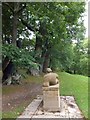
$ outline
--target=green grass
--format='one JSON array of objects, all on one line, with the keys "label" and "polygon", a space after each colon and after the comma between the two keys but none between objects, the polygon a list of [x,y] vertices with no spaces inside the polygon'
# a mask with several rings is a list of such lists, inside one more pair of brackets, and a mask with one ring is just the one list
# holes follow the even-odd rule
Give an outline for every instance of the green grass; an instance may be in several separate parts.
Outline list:
[{"label": "green grass", "polygon": [[[76,102],[78,105],[80,109],[86,118],[88,117],[88,77],[80,75],[74,75],[64,72],[58,72],[60,83],[60,95],[70,95],[75,97]],[[7,113],[3,113],[3,118],[14,118],[20,115],[18,114],[20,113],[25,109],[23,108],[27,105],[20,105],[20,107],[14,109],[14,111],[11,111]],[[41,84],[43,80],[43,77],[41,76],[36,77],[34,76],[26,76],[23,81],[29,83],[29,84],[33,82],[34,83],[39,83]],[[15,88],[16,88],[7,86],[8,87],[3,88],[3,93],[6,94],[11,93],[11,91],[14,91],[15,93]],[[17,86],[18,91],[19,90],[19,86]]]},{"label": "green grass", "polygon": [[20,113],[22,113],[25,108],[23,105],[20,105],[20,106],[11,111],[7,112],[6,112],[2,114],[3,118],[17,118],[18,115],[19,117]]},{"label": "green grass", "polygon": [[2,112],[0,110],[0,120],[1,120],[2,116]]},{"label": "green grass", "polygon": [[28,76],[26,80],[25,81],[25,82],[30,83],[42,83],[43,81],[43,76],[36,76],[38,77],[34,76]]},{"label": "green grass", "polygon": [[[3,118],[17,118],[20,114],[21,113],[23,112],[26,107],[27,107],[29,103],[25,103],[23,104],[21,103],[18,108],[17,106],[14,110],[6,112],[3,112],[2,115]],[[43,80],[43,75],[39,76],[35,77],[37,76],[31,76],[25,73],[27,72],[24,71],[20,71],[21,73],[25,75],[26,76],[22,78],[22,84],[24,85],[25,84],[29,84],[34,83],[32,84],[37,83],[40,84],[38,83],[42,84]],[[22,90],[22,85],[12,85],[8,86],[3,86],[2,89],[2,94],[6,95],[14,93],[17,93],[21,88]],[[31,97],[29,102],[33,101],[32,100]]]},{"label": "green grass", "polygon": [[[27,84],[34,83],[32,84],[37,83],[38,83],[38,84],[43,82],[43,77],[41,76],[36,76],[38,77],[34,76],[27,75],[26,78],[22,79],[22,84],[25,85],[23,84]],[[3,86],[2,89],[2,94],[6,95],[9,94],[14,93],[18,91],[19,91],[22,86],[23,85],[11,85],[9,86]]]},{"label": "green grass", "polygon": [[79,75],[74,75],[64,72],[60,73],[57,74],[59,74],[60,84],[60,94],[63,95],[73,95],[75,98],[76,102],[78,105],[80,109],[83,113],[86,118],[88,117],[88,77],[83,76]]}]

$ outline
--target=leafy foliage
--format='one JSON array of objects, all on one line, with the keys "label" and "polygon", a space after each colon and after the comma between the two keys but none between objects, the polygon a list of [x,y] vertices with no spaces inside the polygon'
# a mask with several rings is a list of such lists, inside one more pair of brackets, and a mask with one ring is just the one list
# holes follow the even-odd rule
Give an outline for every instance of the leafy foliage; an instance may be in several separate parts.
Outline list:
[{"label": "leafy foliage", "polygon": [[73,68],[75,71],[75,73],[84,74],[82,75],[87,75],[88,77],[88,40],[86,39],[81,42],[82,41],[80,41],[75,44],[74,43],[73,50],[74,54],[73,59]]},{"label": "leafy foliage", "polygon": [[[87,75],[87,61],[88,61],[86,53],[81,51],[85,51],[84,50],[82,46],[84,39],[85,28],[83,24],[83,14],[85,10],[85,3],[83,2],[36,2],[24,3],[26,4],[25,9],[22,10],[19,15],[18,13],[17,39],[21,38],[22,43],[22,47],[20,50],[15,48],[16,49],[12,51],[11,47],[9,52],[6,54],[13,59],[14,63],[19,65],[21,66],[25,65],[27,66],[33,64],[32,62],[36,62],[42,66],[43,70],[48,67],[52,67],[54,70],[57,69],[63,70],[72,73],[77,73]],[[12,20],[14,16],[10,8],[12,7],[12,3],[7,5],[9,5],[9,7],[3,4],[3,36],[8,36],[12,38],[11,29],[13,28],[12,25]],[[83,65],[86,69],[85,71],[83,71]],[[23,3],[21,3],[21,6],[24,6]],[[31,32],[33,33],[33,37],[29,37],[32,36]],[[76,45],[75,46],[74,41],[76,41]],[[6,19],[8,19],[8,22],[6,22]],[[26,54],[25,54],[27,51],[27,57]],[[3,37],[4,41],[5,37]],[[16,4],[20,5],[19,3]],[[27,49],[27,50],[24,49],[28,48]],[[3,48],[6,49],[8,48]],[[18,60],[15,59],[17,58]]]},{"label": "leafy foliage", "polygon": [[3,57],[4,59],[7,55],[9,58],[10,59],[11,59],[16,66],[22,67],[26,68],[25,67],[27,68],[31,66],[35,66],[33,67],[37,66],[35,64],[35,60],[31,54],[30,53],[30,52],[24,49],[20,49],[17,47],[11,44],[7,45],[3,45],[2,51],[3,55]]}]

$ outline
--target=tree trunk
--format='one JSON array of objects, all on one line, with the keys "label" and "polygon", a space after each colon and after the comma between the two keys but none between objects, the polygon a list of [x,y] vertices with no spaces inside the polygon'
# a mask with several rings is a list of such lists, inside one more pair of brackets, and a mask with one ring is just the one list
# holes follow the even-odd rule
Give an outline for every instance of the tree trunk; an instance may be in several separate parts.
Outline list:
[{"label": "tree trunk", "polygon": [[50,54],[48,50],[45,55],[44,61],[43,64],[43,72],[46,72],[46,68],[50,67],[49,66],[50,58]]},{"label": "tree trunk", "polygon": [[13,29],[12,33],[13,31],[12,36],[12,44],[16,45],[17,35],[17,27],[19,15],[18,12],[20,3],[15,2],[14,4],[13,17]]},{"label": "tree trunk", "polygon": [[[41,22],[40,20],[40,24],[39,33],[36,37],[35,51],[36,55],[38,53],[37,59],[41,60],[39,62],[39,64],[43,65],[42,64],[42,50],[43,52],[42,47],[43,43],[41,42],[48,41],[44,39],[46,39],[45,36],[47,34],[46,27],[46,22]],[[45,47],[47,47],[46,44]]]},{"label": "tree trunk", "polygon": [[42,49],[42,39],[38,36],[36,36],[35,51],[35,56],[36,62],[40,64],[41,63],[41,59]]},{"label": "tree trunk", "polygon": [[38,36],[36,36],[36,42],[35,47],[35,51],[42,50],[42,39]]},{"label": "tree trunk", "polygon": [[14,65],[12,61],[7,62],[9,63],[6,62],[6,66],[3,70],[2,83],[7,79],[8,79],[9,75],[10,77],[14,71]]},{"label": "tree trunk", "polygon": [[4,71],[8,65],[10,61],[8,57],[6,56],[2,63],[2,71]]},{"label": "tree trunk", "polygon": [[17,26],[18,20],[18,16],[15,12],[13,18],[13,27],[12,40],[12,44],[16,45],[17,33]]}]

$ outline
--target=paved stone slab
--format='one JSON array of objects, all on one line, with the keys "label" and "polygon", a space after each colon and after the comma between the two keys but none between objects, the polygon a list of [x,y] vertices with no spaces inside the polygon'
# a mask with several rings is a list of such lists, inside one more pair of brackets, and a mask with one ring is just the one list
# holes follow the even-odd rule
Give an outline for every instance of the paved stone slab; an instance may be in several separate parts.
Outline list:
[{"label": "paved stone slab", "polygon": [[41,96],[37,96],[37,98],[32,101],[25,110],[22,114],[23,115],[21,115],[16,119],[19,120],[22,118],[29,118],[26,120],[30,120],[31,117],[32,119],[32,117],[38,109],[39,106],[42,100],[42,97]]},{"label": "paved stone slab", "polygon": [[79,108],[75,102],[74,98],[70,96],[66,96],[66,102],[68,107],[69,117],[72,118],[80,118],[84,117]]},{"label": "paved stone slab", "polygon": [[84,117],[76,103],[74,97],[72,96],[60,96],[61,102],[60,100],[61,104],[60,102],[61,107],[61,111],[59,112],[47,112],[43,110],[43,104],[42,100],[43,100],[42,96],[37,96],[37,99],[34,99],[32,102],[25,110],[22,114],[23,115],[19,116],[17,120],[19,120],[19,118],[28,118],[25,120],[33,120],[37,118],[37,119],[41,119],[42,118],[44,120],[44,118],[47,118],[47,120],[54,118],[57,118],[57,120],[60,118],[60,120],[64,118],[66,118],[68,120],[80,118],[80,120],[85,120],[83,119]]},{"label": "paved stone slab", "polygon": [[32,118],[66,118],[70,120],[72,118],[81,118],[79,119],[83,118],[84,118],[84,117],[78,107],[73,96],[60,96],[61,102],[60,100],[61,104],[60,102],[61,108],[60,106],[61,110],[60,112],[47,112],[43,111],[42,105],[41,104],[37,111]]}]

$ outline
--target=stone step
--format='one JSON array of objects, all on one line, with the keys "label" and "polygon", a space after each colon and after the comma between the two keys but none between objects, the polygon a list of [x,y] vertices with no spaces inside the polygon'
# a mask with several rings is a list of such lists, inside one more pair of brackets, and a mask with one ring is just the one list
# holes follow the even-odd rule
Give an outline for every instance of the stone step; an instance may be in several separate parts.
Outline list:
[{"label": "stone step", "polygon": [[[57,118],[57,120],[61,119],[60,120],[67,118],[65,119],[67,120],[77,119],[84,120],[84,117],[78,106],[75,101],[74,97],[72,96],[60,96],[60,101],[61,99],[60,103],[61,107],[61,111],[59,112],[49,112],[43,111],[43,101],[42,103],[43,97],[39,95],[38,94],[37,98],[32,101],[25,110],[22,114],[23,115],[21,115],[15,120],[24,120],[24,119],[27,120],[37,120],[35,119],[40,120],[40,119],[42,120],[46,119],[47,120],[52,120],[53,118]],[[22,117],[23,119],[21,119]]]},{"label": "stone step", "polygon": [[25,110],[22,114],[23,115],[21,115],[15,120],[20,120],[22,118],[27,118],[27,120],[31,120],[29,119],[32,118],[32,117],[35,113],[37,110],[39,106],[42,101],[42,96],[37,96],[37,98],[32,101]]}]

